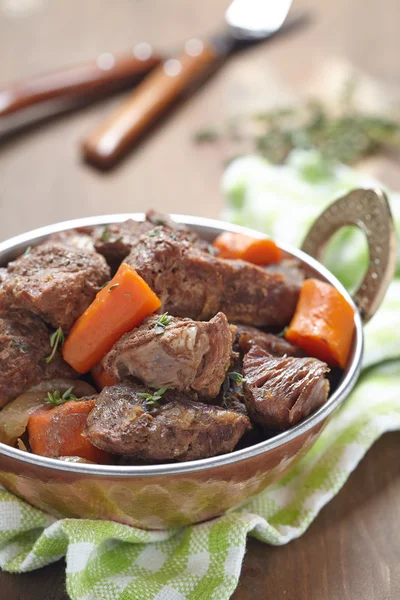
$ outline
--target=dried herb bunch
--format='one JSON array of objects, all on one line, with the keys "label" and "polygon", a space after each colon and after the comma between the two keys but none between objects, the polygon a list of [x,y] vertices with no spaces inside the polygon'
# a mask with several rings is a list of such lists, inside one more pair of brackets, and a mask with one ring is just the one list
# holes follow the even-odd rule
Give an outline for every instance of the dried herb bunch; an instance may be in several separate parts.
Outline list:
[{"label": "dried herb bunch", "polygon": [[337,162],[351,164],[387,148],[400,150],[400,123],[388,117],[363,113],[357,110],[352,100],[353,85],[348,83],[335,110],[318,101],[309,101],[303,106],[279,108],[230,120],[219,127],[210,127],[196,133],[194,138],[197,143],[213,142],[221,138],[229,139],[233,142],[246,144],[246,150],[255,151],[274,164],[284,163],[290,151],[296,148],[305,149],[317,149],[327,166]]}]

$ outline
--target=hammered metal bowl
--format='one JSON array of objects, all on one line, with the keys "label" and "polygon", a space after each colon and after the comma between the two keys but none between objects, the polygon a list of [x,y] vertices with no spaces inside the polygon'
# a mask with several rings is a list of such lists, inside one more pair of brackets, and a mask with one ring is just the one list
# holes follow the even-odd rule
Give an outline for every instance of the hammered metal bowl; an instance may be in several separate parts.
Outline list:
[{"label": "hammered metal bowl", "polygon": [[[363,351],[363,323],[371,317],[380,304],[394,272],[396,256],[395,232],[387,200],[381,190],[355,190],[331,205],[315,222],[299,251],[280,243],[282,250],[300,260],[308,275],[327,281],[337,288],[355,309],[355,335],[347,365],[337,386],[326,404],[295,427],[258,444],[221,456],[184,463],[142,466],[113,466],[69,463],[27,453],[0,443],[0,483],[12,492],[39,508],[59,517],[76,517],[113,520],[147,529],[161,529],[204,521],[242,504],[285,475],[313,444],[330,415],[340,406],[353,388],[360,370]],[[338,228],[350,224],[357,225],[365,232],[369,246],[370,258],[368,270],[353,299],[335,277],[317,261],[330,237]],[[144,214],[122,214],[80,219],[42,228],[11,239],[0,244],[0,266],[20,255],[28,246],[35,245],[53,233],[73,228],[122,222],[128,218],[143,220]],[[259,232],[213,220],[173,214],[175,221],[188,224],[202,237],[210,242],[223,230],[243,232],[261,238]]]}]

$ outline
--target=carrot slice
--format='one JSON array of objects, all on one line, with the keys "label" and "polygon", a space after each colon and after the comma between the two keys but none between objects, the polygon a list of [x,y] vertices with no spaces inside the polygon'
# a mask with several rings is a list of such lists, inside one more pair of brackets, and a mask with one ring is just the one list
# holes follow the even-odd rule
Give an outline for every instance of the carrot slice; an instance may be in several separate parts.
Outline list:
[{"label": "carrot slice", "polygon": [[351,347],[354,331],[354,310],[338,290],[329,284],[315,279],[308,279],[303,284],[295,313],[291,322],[285,334],[286,339],[305,350],[308,354],[322,360],[331,366],[345,367]]},{"label": "carrot slice", "polygon": [[119,381],[115,379],[105,371],[102,361],[95,365],[91,371],[91,375],[93,379],[97,389],[100,392],[106,387],[114,385]]},{"label": "carrot slice", "polygon": [[85,427],[88,415],[95,405],[95,400],[75,401],[71,400],[62,405],[54,407],[46,406],[41,408],[30,416],[27,427],[30,445],[33,453],[48,457],[71,456],[77,456],[96,463],[108,463],[112,462],[110,455],[92,445],[82,434]]},{"label": "carrot slice", "polygon": [[220,251],[218,256],[222,258],[237,259],[241,259],[257,265],[265,265],[273,263],[279,263],[282,257],[282,252],[273,240],[268,238],[258,239],[244,234],[231,232],[226,231],[220,234],[213,242],[213,246]]},{"label": "carrot slice", "polygon": [[75,322],[64,344],[62,353],[65,361],[80,373],[85,373],[94,367],[105,355],[122,335],[137,326],[148,316],[154,312],[161,306],[161,302],[143,279],[136,272],[131,266],[122,263],[113,279],[97,295],[95,299],[85,312]]}]

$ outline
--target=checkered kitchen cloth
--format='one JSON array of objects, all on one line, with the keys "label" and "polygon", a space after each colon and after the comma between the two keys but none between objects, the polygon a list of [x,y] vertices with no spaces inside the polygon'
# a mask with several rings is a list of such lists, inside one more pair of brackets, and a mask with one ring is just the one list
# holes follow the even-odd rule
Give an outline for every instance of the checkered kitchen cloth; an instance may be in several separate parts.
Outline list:
[{"label": "checkered kitchen cloth", "polygon": [[[308,454],[284,479],[261,494],[243,508],[204,524],[161,532],[149,532],[110,522],[70,519],[58,520],[34,508],[5,491],[0,491],[0,565],[4,570],[15,573],[36,569],[65,557],[67,592],[73,600],[227,600],[238,583],[248,533],[264,542],[277,545],[284,544],[301,535],[326,503],[336,494],[373,442],[385,431],[400,429],[400,359],[400,280],[395,280],[391,285],[383,306],[366,329],[365,369],[352,395],[334,416]],[[226,172],[223,184],[227,199],[227,219],[261,228],[279,238],[298,244],[309,223],[333,197],[352,187],[375,184],[349,169],[339,166],[330,180],[308,182],[304,175],[316,172],[312,164],[316,156],[294,153],[288,166],[273,167],[256,157],[239,158]],[[337,274],[345,281],[360,271],[365,258],[365,248],[353,232],[345,232],[347,243],[346,250],[341,240],[335,240],[336,246],[330,249],[340,270]],[[400,213],[400,197],[393,194],[391,198],[394,213]]]}]

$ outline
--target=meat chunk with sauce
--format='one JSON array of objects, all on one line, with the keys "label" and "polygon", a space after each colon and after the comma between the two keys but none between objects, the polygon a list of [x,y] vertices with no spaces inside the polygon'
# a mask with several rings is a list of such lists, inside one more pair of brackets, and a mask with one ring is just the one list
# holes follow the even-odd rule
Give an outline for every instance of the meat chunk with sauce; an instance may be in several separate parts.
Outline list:
[{"label": "meat chunk with sauce", "polygon": [[125,380],[114,386],[105,388],[98,397],[96,404],[88,418],[85,435],[91,443],[101,449],[114,454],[128,456],[151,462],[195,460],[231,452],[251,424],[246,416],[211,405],[201,403],[181,392],[170,390],[165,392],[158,406],[146,407],[146,400],[139,396],[140,393],[151,393],[150,389]]},{"label": "meat chunk with sauce", "polygon": [[224,313],[230,322],[239,322],[253,325],[282,327],[287,325],[293,315],[301,286],[281,274],[270,274],[262,268],[240,260],[219,259],[205,252],[200,248],[186,241],[172,239],[162,232],[156,237],[142,237],[139,243],[134,246],[125,261],[136,269],[162,301],[164,310],[175,316],[188,317],[197,320],[208,320],[220,311]]},{"label": "meat chunk with sauce", "polygon": [[150,222],[140,222],[130,219],[124,222],[112,224],[96,228],[93,237],[95,250],[99,253],[104,256],[109,265],[114,269],[117,269],[119,265],[130,252],[133,245],[137,242],[141,235],[155,228]]},{"label": "meat chunk with sauce", "polygon": [[30,253],[20,257],[8,265],[7,276],[0,289],[0,308],[15,308],[28,310],[40,316],[47,322],[57,328],[61,327],[64,332],[68,331],[79,316],[83,313],[93,300],[102,286],[110,277],[110,270],[104,258],[95,252],[69,247],[60,243],[46,243],[32,249]]},{"label": "meat chunk with sauce", "polygon": [[0,313],[0,407],[4,405],[41,381],[58,378],[65,378],[69,379],[79,377],[77,373],[64,361],[59,350],[55,352],[54,358],[47,364],[45,358],[49,356],[52,350],[50,346],[50,331],[44,322],[37,316],[26,311],[6,310]]},{"label": "meat chunk with sauce", "polygon": [[306,275],[299,260],[295,258],[287,258],[278,263],[271,264],[263,267],[265,271],[274,274],[279,274],[285,276],[286,278],[299,286],[301,286],[306,276]]},{"label": "meat chunk with sauce", "polygon": [[142,235],[158,236],[161,230],[177,239],[184,239],[195,242],[199,237],[186,226],[175,222],[167,215],[164,215],[153,210],[146,212],[146,220],[141,222],[130,219],[124,222],[112,224],[102,227],[96,229],[93,235],[95,250],[104,256],[113,269],[117,269],[119,265],[130,252],[132,248],[139,240]]},{"label": "meat chunk with sauce", "polygon": [[196,322],[192,320],[165,316],[163,325],[159,325],[160,317],[156,315],[148,318],[138,327],[126,334],[117,342],[104,361],[104,367],[113,378],[120,380],[130,376],[140,379],[145,385],[154,388],[165,386],[182,391],[191,389],[204,398],[213,398],[218,395],[231,359],[232,345],[237,329],[229,325],[225,315],[219,312],[211,321]]},{"label": "meat chunk with sauce", "polygon": [[93,251],[94,249],[93,239],[91,234],[92,228],[85,230],[85,228],[80,228],[78,229],[72,229],[59,232],[52,234],[47,238],[45,243],[60,243],[73,248],[78,249],[89,250]]},{"label": "meat chunk with sauce", "polygon": [[283,337],[269,333],[264,332],[255,327],[237,324],[238,331],[237,342],[241,352],[246,353],[250,350],[252,346],[257,345],[274,356],[304,356],[304,352],[299,348],[284,339]]},{"label": "meat chunk with sauce", "polygon": [[329,389],[329,383],[325,376],[330,371],[326,364],[314,358],[280,357],[274,357],[258,346],[253,346],[244,358],[243,373],[245,378],[244,389],[244,398],[248,413],[252,421],[268,429],[277,430],[284,430],[298,423],[326,402],[328,397]]}]

